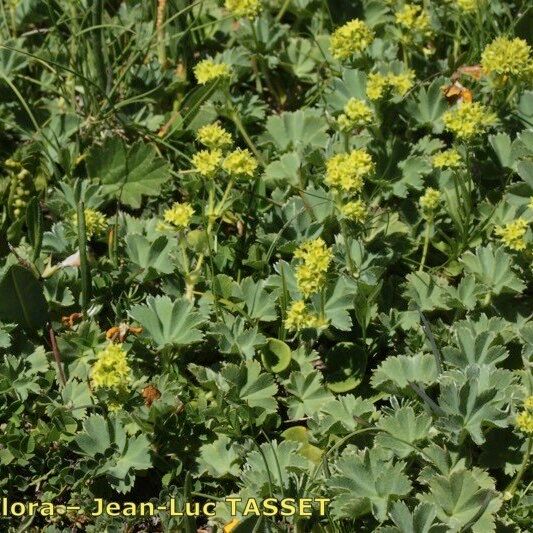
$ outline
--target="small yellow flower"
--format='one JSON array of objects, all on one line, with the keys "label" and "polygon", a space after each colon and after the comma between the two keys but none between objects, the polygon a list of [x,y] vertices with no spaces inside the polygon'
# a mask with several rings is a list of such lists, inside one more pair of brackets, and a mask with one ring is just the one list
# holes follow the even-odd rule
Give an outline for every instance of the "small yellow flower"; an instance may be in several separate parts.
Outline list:
[{"label": "small yellow flower", "polygon": [[370,100],[376,100],[381,99],[383,95],[388,86],[388,77],[383,75],[379,73],[370,73],[368,77],[366,88],[366,94]]},{"label": "small yellow flower", "polygon": [[533,195],[532,197],[531,195],[530,200],[528,204],[528,208],[533,210]]},{"label": "small yellow flower", "polygon": [[404,96],[413,86],[415,78],[415,72],[409,69],[405,72],[400,74],[389,74],[387,78],[388,84],[391,89],[392,89],[393,93],[399,96]]},{"label": "small yellow flower", "polygon": [[357,193],[362,189],[364,182],[364,177],[372,172],[375,166],[371,156],[366,150],[362,149],[352,150],[349,154],[338,154],[329,159],[326,164],[326,172],[325,183],[330,186],[349,192]]},{"label": "small yellow flower", "polygon": [[481,65],[486,74],[495,76],[498,82],[503,83],[512,79],[527,77],[533,75],[533,60],[531,56],[531,48],[525,40],[519,38],[511,39],[500,36],[493,40],[490,44],[485,47],[481,57]]},{"label": "small yellow flower", "polygon": [[457,4],[457,7],[464,13],[471,13],[477,10],[480,6],[480,0],[456,0]]},{"label": "small yellow flower", "polygon": [[294,257],[303,261],[296,269],[296,278],[299,290],[305,298],[314,293],[318,292],[324,285],[326,279],[326,275],[333,256],[331,249],[327,247],[325,243],[321,238],[303,243],[295,252]]},{"label": "small yellow flower", "polygon": [[257,169],[258,163],[249,150],[238,148],[228,154],[222,165],[223,169],[230,175],[245,175],[251,177],[253,177],[255,170]]},{"label": "small yellow flower", "polygon": [[246,17],[252,19],[256,17],[260,12],[262,8],[261,1],[259,0],[226,0],[225,5],[226,9],[232,13],[232,15],[238,18],[242,17]]},{"label": "small yellow flower", "polygon": [[219,167],[222,159],[222,152],[218,149],[214,149],[212,150],[202,150],[196,153],[192,158],[192,163],[195,171],[204,176],[209,177],[213,175]]},{"label": "small yellow flower", "polygon": [[517,415],[515,423],[517,428],[522,432],[528,435],[533,435],[533,414],[527,411],[523,411]]},{"label": "small yellow flower", "polygon": [[360,223],[364,221],[367,215],[367,207],[362,200],[358,199],[359,200],[351,201],[342,206],[341,211],[344,216],[356,222]]},{"label": "small yellow flower", "polygon": [[374,114],[371,108],[366,104],[364,100],[360,100],[356,98],[350,98],[344,108],[344,113],[339,116],[337,120],[339,125],[342,130],[349,130],[358,127],[363,127],[370,124],[374,118]]},{"label": "small yellow flower", "polygon": [[528,410],[533,411],[533,395],[529,395],[524,401],[524,408]]},{"label": "small yellow flower", "polygon": [[482,104],[475,102],[463,102],[463,103],[448,111],[442,117],[446,129],[454,133],[457,138],[464,140],[470,140],[477,136],[482,134],[485,130],[496,123],[497,118],[495,114]]},{"label": "small yellow flower", "polygon": [[286,318],[284,323],[285,327],[288,331],[298,331],[305,328],[317,328],[327,324],[327,322],[319,318],[317,314],[308,312],[304,300],[298,300],[293,302],[287,311]]},{"label": "small yellow flower", "polygon": [[206,59],[199,62],[194,68],[194,73],[199,84],[205,84],[217,78],[226,78],[231,76],[231,67],[224,63],[216,63],[211,59]]},{"label": "small yellow flower", "polygon": [[527,231],[528,225],[527,221],[523,218],[519,218],[502,226],[497,226],[495,229],[495,234],[499,236],[502,243],[509,248],[516,251],[521,251],[525,250],[527,245],[524,237]]},{"label": "small yellow flower", "polygon": [[374,100],[380,99],[384,96],[386,91],[391,90],[395,96],[403,96],[413,87],[415,78],[415,72],[409,69],[404,72],[399,74],[389,73],[385,75],[380,73],[371,73],[368,77],[366,89],[366,93],[369,99]]},{"label": "small yellow flower", "polygon": [[458,151],[454,149],[450,149],[438,153],[434,155],[432,160],[434,168],[456,168],[461,167],[462,159]]},{"label": "small yellow flower", "polygon": [[431,35],[431,27],[429,13],[420,6],[412,4],[405,4],[401,10],[396,15],[396,22],[402,27],[411,33],[413,32],[422,34],[427,36]]},{"label": "small yellow flower", "polygon": [[191,218],[194,213],[194,210],[189,203],[183,203],[175,202],[173,206],[165,211],[163,217],[165,222],[172,225],[177,228],[182,229],[188,227]]},{"label": "small yellow flower", "polygon": [[211,149],[221,149],[231,145],[233,141],[231,134],[222,127],[218,121],[217,122],[200,127],[197,133],[197,140],[204,145]]},{"label": "small yellow flower", "polygon": [[121,344],[116,344],[110,343],[106,348],[98,352],[96,361],[91,368],[91,382],[94,389],[101,388],[113,389],[117,391],[123,390],[127,387],[131,380],[131,372],[127,360],[126,353]]},{"label": "small yellow flower", "polygon": [[333,57],[337,59],[346,59],[357,53],[360,53],[370,46],[374,38],[374,33],[364,22],[358,19],[353,19],[335,30],[331,37],[331,49]]},{"label": "small yellow flower", "polygon": [[[108,225],[107,219],[100,211],[89,208],[84,209],[85,227],[87,239],[91,239],[93,237],[98,237],[104,233]],[[77,228],[77,213],[74,213],[72,220],[73,225]]]},{"label": "small yellow flower", "polygon": [[423,196],[419,200],[421,209],[428,213],[435,211],[438,207],[440,203],[441,194],[438,190],[431,188],[427,188]]}]

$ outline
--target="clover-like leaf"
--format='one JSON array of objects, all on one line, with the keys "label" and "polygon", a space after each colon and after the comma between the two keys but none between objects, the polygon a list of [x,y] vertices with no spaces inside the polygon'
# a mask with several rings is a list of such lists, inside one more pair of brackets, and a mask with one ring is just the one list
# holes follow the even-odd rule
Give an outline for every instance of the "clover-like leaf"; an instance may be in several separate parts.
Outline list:
[{"label": "clover-like leaf", "polygon": [[123,140],[116,137],[108,137],[102,146],[95,145],[90,151],[87,160],[87,168],[90,177],[101,182],[104,194],[111,196],[118,196],[122,202],[134,208],[140,207],[143,196],[155,196],[159,194],[161,187],[171,176],[169,165],[165,160],[158,156],[154,148],[150,145],[142,142],[138,142],[132,146],[127,146]]},{"label": "clover-like leaf", "polygon": [[386,458],[381,450],[373,449],[353,452],[349,447],[342,455],[335,465],[337,473],[328,480],[327,484],[335,495],[331,507],[334,515],[338,518],[348,518],[353,519],[371,512],[377,520],[383,521],[386,517],[390,503],[396,498],[406,496],[412,489],[411,483],[404,471],[405,464],[401,462],[394,463]]},{"label": "clover-like leaf", "polygon": [[431,477],[429,481],[430,492],[419,496],[421,500],[435,506],[439,520],[448,526],[448,531],[467,531],[466,526],[471,527],[474,533],[483,533],[493,530],[493,515],[501,505],[501,501],[497,497],[492,487],[488,487],[471,471],[463,469],[451,473],[447,475],[436,475]]},{"label": "clover-like leaf", "polygon": [[480,246],[476,248],[475,253],[467,252],[461,257],[461,262],[464,264],[466,271],[472,273],[480,283],[484,284],[492,294],[497,295],[503,292],[512,292],[519,293],[523,291],[525,286],[512,269],[512,259],[510,255],[506,253],[502,247],[495,248],[489,243],[487,246]]},{"label": "clover-like leaf", "polygon": [[428,438],[428,433],[432,422],[431,417],[424,413],[416,414],[413,408],[409,406],[405,406],[395,410],[389,415],[381,417],[376,426],[385,431],[377,435],[375,441],[377,446],[382,446],[391,450],[400,458],[404,458],[413,453],[414,449],[413,445],[425,440]]},{"label": "clover-like leaf", "polygon": [[237,451],[237,447],[232,443],[229,437],[225,435],[220,435],[213,443],[205,444],[200,447],[200,455],[197,460],[199,474],[207,473],[210,476],[218,478],[229,476],[237,476],[239,472],[239,455]]},{"label": "clover-like leaf", "polygon": [[144,272],[143,278],[151,277],[158,272],[168,274],[174,270],[174,266],[171,260],[170,255],[173,247],[167,237],[163,235],[151,242],[144,236],[139,234],[129,234],[126,238],[126,250],[131,261]]},{"label": "clover-like leaf", "polygon": [[425,353],[421,353],[413,356],[390,356],[382,362],[380,366],[375,370],[372,378],[372,382],[375,387],[393,391],[395,386],[399,388],[405,388],[411,383],[417,382],[428,385],[434,383],[438,376],[436,361],[433,355]]},{"label": "clover-like leaf", "polygon": [[328,136],[326,132],[328,125],[323,115],[316,110],[308,109],[304,109],[293,112],[285,112],[278,116],[273,115],[268,118],[266,125],[267,137],[270,142],[274,143],[281,152],[285,152],[291,149],[301,154],[305,148],[322,148],[328,142]]},{"label": "clover-like leaf", "polygon": [[324,402],[330,400],[332,396],[323,385],[319,374],[315,372],[305,375],[300,372],[293,372],[286,387],[287,391],[291,394],[287,401],[289,409],[289,418],[294,419],[312,415],[319,411]]},{"label": "clover-like leaf", "polygon": [[141,324],[149,338],[153,341],[158,349],[171,345],[187,345],[201,340],[204,336],[198,327],[204,323],[205,319],[195,310],[192,303],[182,298],[173,301],[167,296],[149,296],[146,304],[133,306],[129,312],[130,316]]}]

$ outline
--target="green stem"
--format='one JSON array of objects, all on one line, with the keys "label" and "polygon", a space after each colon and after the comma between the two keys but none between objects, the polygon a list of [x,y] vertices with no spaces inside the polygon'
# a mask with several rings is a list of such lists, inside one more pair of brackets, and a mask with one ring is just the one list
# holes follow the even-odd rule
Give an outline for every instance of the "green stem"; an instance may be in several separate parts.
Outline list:
[{"label": "green stem", "polygon": [[527,448],[525,453],[523,459],[520,469],[514,479],[508,487],[505,492],[505,493],[509,498],[513,496],[519,483],[527,469],[528,464],[530,455],[533,447],[533,437],[528,437],[528,443]]},{"label": "green stem", "polygon": [[429,244],[431,227],[432,219],[428,219],[426,225],[426,229],[424,238],[424,242],[422,256],[418,270],[419,271],[423,271],[426,260],[429,246]]},{"label": "green stem", "polygon": [[77,209],[77,221],[78,243],[80,258],[81,290],[81,306],[84,314],[86,316],[91,294],[91,286],[90,273],[88,265],[87,252],[87,245],[84,201],[79,201]]},{"label": "green stem", "polygon": [[285,1],[277,15],[275,19],[275,22],[279,23],[284,15],[289,6],[291,2],[291,0],[285,0]]}]

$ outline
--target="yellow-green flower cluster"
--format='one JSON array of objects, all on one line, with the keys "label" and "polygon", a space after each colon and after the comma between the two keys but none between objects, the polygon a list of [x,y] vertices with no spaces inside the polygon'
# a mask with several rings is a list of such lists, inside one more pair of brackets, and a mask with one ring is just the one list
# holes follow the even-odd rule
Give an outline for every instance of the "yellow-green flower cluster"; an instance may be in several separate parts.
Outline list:
[{"label": "yellow-green flower cluster", "polygon": [[[102,235],[105,231],[108,225],[107,219],[104,214],[97,210],[89,208],[85,208],[84,211],[85,225],[85,229],[86,235],[88,239]],[[74,226],[77,227],[78,220],[77,213],[74,213],[72,220]]]},{"label": "yellow-green flower cluster", "polygon": [[464,13],[471,13],[477,10],[480,6],[480,0],[456,0],[457,7]]},{"label": "yellow-green flower cluster", "polygon": [[214,149],[210,150],[201,150],[194,154],[192,158],[192,163],[195,171],[206,177],[211,177],[219,167],[222,160],[222,153],[220,149]]},{"label": "yellow-green flower cluster", "polygon": [[326,164],[326,172],[325,183],[330,186],[344,191],[354,193],[360,192],[363,186],[365,177],[373,171],[375,166],[371,156],[365,149],[356,149],[347,154],[338,154],[329,159]]},{"label": "yellow-green flower cluster", "polygon": [[176,202],[169,209],[165,210],[163,217],[165,222],[172,225],[176,228],[181,229],[188,227],[191,218],[194,213],[194,210],[190,204],[186,202],[182,203]]},{"label": "yellow-green flower cluster", "polygon": [[199,84],[205,84],[217,78],[230,77],[231,73],[231,68],[228,64],[222,63],[216,63],[211,59],[206,59],[199,62],[194,68],[194,74]]},{"label": "yellow-green flower cluster", "polygon": [[413,34],[420,34],[426,36],[431,35],[431,25],[429,13],[419,5],[411,4],[405,4],[401,10],[396,13],[396,21],[404,30],[408,30],[407,36],[412,37]]},{"label": "yellow-green flower cluster", "polygon": [[222,165],[223,168],[228,174],[238,176],[246,176],[253,177],[254,173],[258,166],[258,162],[248,149],[237,148],[227,155]]},{"label": "yellow-green flower cluster", "polygon": [[441,192],[429,186],[425,191],[423,195],[419,200],[420,206],[426,214],[430,214],[434,212],[438,207],[440,203],[441,197]]},{"label": "yellow-green flower cluster", "polygon": [[485,73],[489,75],[493,75],[499,83],[504,83],[512,79],[523,78],[533,75],[533,59],[531,56],[531,48],[524,39],[517,38],[513,39],[500,36],[495,39],[485,47],[481,57],[481,64]]},{"label": "yellow-green flower cluster", "polygon": [[516,425],[519,430],[524,433],[528,435],[533,435],[533,396],[530,396],[524,400],[524,410],[516,416]]},{"label": "yellow-green flower cluster", "polygon": [[349,131],[354,128],[360,128],[369,125],[372,121],[374,117],[373,110],[367,105],[365,101],[355,98],[350,98],[344,108],[344,113],[337,118],[337,121],[341,130]]},{"label": "yellow-green flower cluster", "polygon": [[496,235],[499,236],[502,243],[509,248],[516,251],[521,251],[525,250],[527,245],[524,237],[528,228],[528,224],[526,220],[522,218],[519,218],[502,226],[496,226],[495,231]]},{"label": "yellow-green flower cluster", "polygon": [[221,149],[232,145],[233,141],[231,134],[221,126],[219,122],[215,122],[204,126],[200,128],[197,133],[197,140],[208,148],[213,149]]},{"label": "yellow-green flower cluster", "polygon": [[11,169],[12,179],[11,192],[10,194],[11,204],[13,208],[13,215],[18,218],[22,215],[27,207],[30,193],[29,187],[29,176],[30,174],[28,170],[22,167],[21,163],[8,159],[5,162],[5,166]]},{"label": "yellow-green flower cluster", "polygon": [[460,167],[462,163],[462,159],[458,151],[454,149],[450,149],[438,153],[433,156],[433,167],[438,168],[456,168]]},{"label": "yellow-green flower cluster", "polygon": [[370,46],[374,38],[374,33],[364,22],[358,19],[353,19],[335,30],[331,37],[331,50],[333,57],[340,60],[348,58],[355,54],[363,51]]},{"label": "yellow-green flower cluster", "polygon": [[299,246],[294,255],[295,259],[301,259],[302,263],[296,268],[296,277],[298,288],[301,293],[305,298],[317,292],[324,286],[328,269],[332,260],[333,255],[331,249],[327,247],[323,239],[319,238],[306,242]]},{"label": "yellow-green flower cluster", "polygon": [[91,368],[91,382],[94,389],[101,388],[113,389],[119,391],[126,389],[131,380],[131,371],[127,360],[126,353],[121,344],[116,344],[110,343],[106,348],[98,352],[96,361]]},{"label": "yellow-green flower cluster", "polygon": [[377,100],[383,97],[388,90],[390,89],[395,96],[404,96],[413,86],[415,78],[415,72],[409,69],[405,72],[400,74],[388,73],[389,74],[373,73],[369,74],[366,87],[366,94],[370,100]]},{"label": "yellow-green flower cluster", "polygon": [[344,216],[356,222],[360,223],[364,221],[366,217],[367,213],[367,207],[365,203],[360,199],[348,202],[342,206],[341,211]]},{"label": "yellow-green flower cluster", "polygon": [[238,18],[242,17],[246,17],[252,19],[256,17],[260,12],[262,8],[261,1],[259,0],[225,0],[225,6],[228,11],[230,11],[233,16]]},{"label": "yellow-green flower cluster", "polygon": [[485,105],[475,102],[463,102],[463,103],[445,113],[442,118],[446,129],[454,134],[459,139],[468,141],[482,134],[488,128],[496,123],[497,117]]},{"label": "yellow-green flower cluster", "polygon": [[303,300],[297,300],[292,302],[290,307],[287,310],[286,316],[284,324],[286,329],[289,331],[298,331],[305,328],[318,328],[327,323],[323,320],[315,313],[309,312]]}]

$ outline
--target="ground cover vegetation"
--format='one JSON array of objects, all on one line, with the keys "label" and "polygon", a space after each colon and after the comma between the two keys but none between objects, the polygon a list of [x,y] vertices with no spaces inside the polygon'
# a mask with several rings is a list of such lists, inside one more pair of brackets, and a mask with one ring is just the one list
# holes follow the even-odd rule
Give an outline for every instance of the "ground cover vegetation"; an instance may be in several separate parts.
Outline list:
[{"label": "ground cover vegetation", "polygon": [[[1,530],[76,531],[372,532],[395,533],[530,531],[532,511],[530,458],[533,438],[532,323],[533,191],[533,55],[530,45],[533,7],[531,0],[225,0],[3,0],[0,4],[0,492],[9,499],[82,507],[54,516],[0,517]],[[215,516],[91,516],[85,507],[96,498],[118,502],[217,501]],[[226,498],[330,498],[326,516],[278,516],[231,515]]]}]

